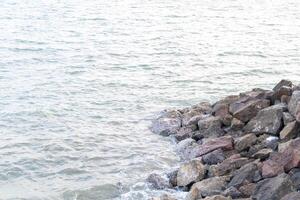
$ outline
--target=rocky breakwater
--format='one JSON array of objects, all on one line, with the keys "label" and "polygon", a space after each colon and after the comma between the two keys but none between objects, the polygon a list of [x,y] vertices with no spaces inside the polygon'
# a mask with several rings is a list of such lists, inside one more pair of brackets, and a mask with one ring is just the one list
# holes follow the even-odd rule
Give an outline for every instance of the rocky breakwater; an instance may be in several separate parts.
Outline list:
[{"label": "rocky breakwater", "polygon": [[[152,131],[165,136],[173,136],[177,142],[177,150],[183,161],[177,169],[164,175],[151,174],[147,180],[151,186],[157,189],[170,189],[187,191],[186,200],[195,200],[199,199],[212,200],[228,200],[232,199],[249,200],[300,200],[300,87],[287,80],[282,80],[271,90],[256,89],[236,95],[226,97],[213,104],[203,102],[185,109],[164,111],[153,123]],[[152,199],[168,200],[177,199],[166,194],[160,197],[155,197]]]}]

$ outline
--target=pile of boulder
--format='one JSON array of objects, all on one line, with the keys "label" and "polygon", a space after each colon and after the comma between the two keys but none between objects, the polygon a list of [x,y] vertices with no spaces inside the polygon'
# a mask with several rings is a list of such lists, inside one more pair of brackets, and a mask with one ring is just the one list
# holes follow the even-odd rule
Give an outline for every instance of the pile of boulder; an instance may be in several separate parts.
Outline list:
[{"label": "pile of boulder", "polygon": [[[157,189],[171,189],[187,191],[186,200],[196,200],[200,199],[211,200],[229,200],[233,199],[246,200],[300,200],[300,87],[287,80],[282,80],[271,90],[265,90],[257,88],[251,91],[229,96],[213,104],[203,102],[188,108],[177,110],[166,110],[153,122],[152,131],[161,135],[174,137],[177,142],[176,148],[183,161],[179,168],[165,175],[151,174],[147,180],[151,186]],[[152,199],[168,200],[177,199],[167,195]]]}]

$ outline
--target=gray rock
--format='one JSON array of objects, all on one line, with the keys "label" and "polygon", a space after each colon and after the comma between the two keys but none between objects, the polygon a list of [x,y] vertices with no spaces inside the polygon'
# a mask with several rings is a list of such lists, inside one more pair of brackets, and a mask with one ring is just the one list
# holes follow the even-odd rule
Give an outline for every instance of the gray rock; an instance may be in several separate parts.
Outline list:
[{"label": "gray rock", "polygon": [[292,114],[292,116],[296,117],[297,113],[299,112],[298,107],[298,105],[300,101],[300,91],[294,91],[288,105],[288,109],[291,114]]},{"label": "gray rock", "polygon": [[293,85],[291,81],[283,79],[283,80],[280,81],[273,89],[273,91],[277,91],[278,90],[282,87],[284,86],[288,87],[292,87]]},{"label": "gray rock", "polygon": [[295,191],[295,189],[289,176],[288,175],[283,173],[273,178],[271,178],[265,179],[259,182],[258,183],[254,191],[254,193],[252,197],[253,200],[279,200],[286,195],[294,191]]},{"label": "gray rock", "polygon": [[229,196],[233,198],[234,199],[236,199],[242,197],[243,195],[238,189],[232,186],[230,187],[228,187],[222,194],[225,196]]},{"label": "gray rock", "polygon": [[259,134],[266,133],[274,135],[278,135],[279,132],[282,126],[282,121],[283,111],[281,106],[275,105],[270,107],[269,107],[262,110],[258,112],[257,116],[248,122],[244,129],[246,132],[255,133]]},{"label": "gray rock", "polygon": [[299,192],[300,190],[300,168],[295,168],[293,169],[289,172],[289,173],[291,177],[291,179],[295,187]]},{"label": "gray rock", "polygon": [[243,129],[243,128],[245,125],[245,123],[238,119],[234,118],[233,118],[231,122],[231,129],[234,130],[239,130]]},{"label": "gray rock", "polygon": [[274,91],[273,97],[272,98],[273,102],[277,100],[281,101],[283,95],[284,96],[291,96],[292,92],[293,92],[291,87],[287,86],[283,86]]},{"label": "gray rock", "polygon": [[177,132],[181,126],[181,113],[175,110],[170,110],[172,111],[167,111],[165,112],[159,117],[155,120],[153,121],[151,129],[153,132],[164,136],[168,136]]},{"label": "gray rock", "polygon": [[295,118],[288,112],[284,112],[283,115],[283,119],[284,125],[286,125],[291,122],[295,120]]},{"label": "gray rock", "polygon": [[151,184],[152,187],[156,189],[161,189],[170,188],[171,186],[167,178],[164,177],[158,174],[154,173],[152,174],[150,174],[146,181]]},{"label": "gray rock", "polygon": [[286,195],[282,198],[280,199],[283,200],[300,200],[300,193],[298,192],[293,192],[291,193],[290,193]]},{"label": "gray rock", "polygon": [[187,160],[189,160],[195,158],[200,145],[196,143],[196,141],[195,140],[191,138],[187,138],[187,139],[180,141],[177,145],[176,150],[182,159]]},{"label": "gray rock", "polygon": [[192,137],[192,136],[194,132],[197,128],[197,126],[195,125],[191,125],[183,127],[182,127],[177,131],[176,132],[174,135],[174,137],[175,137],[177,141],[181,141],[188,138]]},{"label": "gray rock", "polygon": [[203,119],[199,121],[198,120],[198,124],[199,132],[205,137],[216,137],[220,136],[224,134],[224,132],[221,127],[222,127],[222,124],[220,119],[221,118],[212,116]]},{"label": "gray rock", "polygon": [[250,163],[248,164],[247,164],[236,171],[235,171],[232,179],[228,185],[229,187],[231,186],[235,187],[239,187],[245,183],[250,183],[254,182],[253,178],[255,177],[255,173],[258,169],[257,165],[254,163]]},{"label": "gray rock", "polygon": [[167,172],[167,177],[169,180],[170,185],[174,187],[178,186],[177,185],[177,177],[178,169],[173,171],[172,171],[168,173]]},{"label": "gray rock", "polygon": [[235,140],[234,145],[236,150],[240,152],[247,149],[253,145],[257,142],[257,138],[255,134],[250,133],[236,139]]},{"label": "gray rock", "polygon": [[202,157],[202,161],[206,164],[211,165],[220,163],[225,160],[225,156],[223,151],[222,149],[219,149],[215,150],[207,154]]},{"label": "gray rock", "polygon": [[273,151],[272,149],[266,148],[267,149],[262,149],[257,152],[252,156],[256,159],[264,160],[268,158],[269,156]]},{"label": "gray rock", "polygon": [[206,200],[232,200],[232,198],[231,197],[227,197],[220,195],[213,195],[215,196],[210,196],[203,199]]},{"label": "gray rock", "polygon": [[181,165],[177,173],[177,185],[180,186],[187,186],[192,183],[202,180],[204,178],[206,170],[204,165],[202,164],[200,160],[192,160],[188,162]]}]

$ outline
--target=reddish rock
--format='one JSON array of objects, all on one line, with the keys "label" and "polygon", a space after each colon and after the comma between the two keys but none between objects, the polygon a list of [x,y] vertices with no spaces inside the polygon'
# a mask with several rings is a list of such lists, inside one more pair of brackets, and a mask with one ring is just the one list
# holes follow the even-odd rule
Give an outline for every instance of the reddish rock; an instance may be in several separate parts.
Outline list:
[{"label": "reddish rock", "polygon": [[220,118],[218,117],[210,116],[198,121],[198,125],[199,131],[204,137],[218,137],[223,135],[224,133],[223,129],[222,128],[222,123]]},{"label": "reddish rock", "polygon": [[245,123],[240,120],[236,118],[233,118],[231,122],[231,129],[234,130],[240,130],[244,127]]},{"label": "reddish rock", "polygon": [[217,149],[221,149],[226,151],[227,150],[232,150],[233,148],[233,140],[231,136],[224,136],[222,137],[211,139],[205,142],[204,144],[200,145],[196,151],[196,155],[197,157],[202,156],[213,151]]},{"label": "reddish rock", "polygon": [[241,151],[245,150],[253,145],[257,142],[257,138],[255,134],[250,134],[252,133],[245,135],[236,139],[235,138],[234,144],[235,148],[237,151]]}]

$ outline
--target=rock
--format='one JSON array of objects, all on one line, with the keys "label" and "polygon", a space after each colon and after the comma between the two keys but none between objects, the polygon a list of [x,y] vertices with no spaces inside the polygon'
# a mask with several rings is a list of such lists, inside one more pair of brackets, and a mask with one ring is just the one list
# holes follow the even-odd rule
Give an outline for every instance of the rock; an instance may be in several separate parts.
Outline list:
[{"label": "rock", "polygon": [[191,107],[193,109],[201,113],[206,114],[211,114],[212,110],[212,105],[208,102],[202,102],[200,103],[195,105]]},{"label": "rock", "polygon": [[268,158],[269,156],[273,151],[272,149],[266,148],[264,149],[262,149],[257,152],[252,156],[256,159],[264,160]]},{"label": "rock", "polygon": [[221,163],[224,159],[225,161],[225,156],[223,151],[222,149],[218,149],[216,150],[215,150],[207,154],[202,157],[202,161],[206,164],[211,165]]},{"label": "rock", "polygon": [[283,86],[274,91],[274,93],[272,99],[274,101],[279,100],[281,101],[282,96],[291,96],[293,91],[292,92],[292,88],[288,86]]},{"label": "rock", "polygon": [[263,180],[259,182],[258,183],[256,187],[252,196],[252,200],[279,200],[287,194],[288,194],[294,191],[295,189],[290,178],[287,174],[282,174],[276,177]]},{"label": "rock", "polygon": [[187,139],[180,141],[177,145],[176,151],[177,151],[181,158],[185,160],[189,160],[195,158],[197,154],[197,152],[199,148],[199,144],[195,143],[197,142],[191,138],[187,138]]},{"label": "rock", "polygon": [[300,200],[300,193],[298,192],[293,192],[291,193],[290,193],[286,195],[282,198],[280,199],[283,200]]},{"label": "rock", "polygon": [[176,132],[174,136],[175,137],[177,141],[181,141],[190,137],[192,137],[193,133],[197,128],[197,126],[195,125],[192,125],[188,126],[182,127],[177,131]]},{"label": "rock", "polygon": [[243,195],[245,197],[250,197],[253,193],[255,189],[256,185],[255,183],[247,183],[249,184],[242,185],[239,189],[239,190]]},{"label": "rock", "polygon": [[204,137],[210,137],[214,136],[215,137],[221,136],[225,133],[224,132],[221,127],[222,125],[220,118],[218,117],[211,116],[198,121],[198,125],[199,131]]},{"label": "rock", "polygon": [[245,135],[236,139],[235,140],[234,145],[236,150],[239,151],[239,152],[247,149],[253,145],[257,142],[257,138],[255,134],[250,134],[252,133]]},{"label": "rock", "polygon": [[286,125],[291,122],[295,120],[295,118],[288,112],[284,112],[283,115],[283,119],[284,125]]},{"label": "rock", "polygon": [[297,137],[298,134],[300,130],[300,128],[299,124],[295,121],[288,123],[283,129],[280,133],[280,139],[283,140],[287,140],[292,139],[296,137]]},{"label": "rock", "polygon": [[170,188],[171,186],[167,178],[164,177],[158,174],[154,173],[152,174],[150,174],[146,181],[151,184],[152,187],[156,189],[161,189]]},{"label": "rock", "polygon": [[233,177],[228,185],[230,188],[230,186],[237,187],[237,188],[244,184],[245,183],[250,183],[254,182],[253,178],[255,177],[255,172],[258,171],[258,168],[256,164],[254,163],[250,163],[243,166],[239,169],[232,174],[234,174]]},{"label": "rock", "polygon": [[152,198],[151,200],[175,200],[177,199],[167,194],[164,194],[159,197]]},{"label": "rock", "polygon": [[192,160],[188,162],[181,165],[178,171],[177,176],[177,185],[180,186],[187,186],[192,183],[197,182],[203,179],[205,175],[206,170],[204,165],[202,164],[200,160]]},{"label": "rock", "polygon": [[299,110],[298,106],[300,99],[300,91],[294,91],[289,102],[288,107],[289,112],[293,115],[292,116],[296,117],[299,111],[298,108]]},{"label": "rock", "polygon": [[182,116],[182,126],[197,125],[197,123],[199,120],[204,118],[207,117],[207,114],[202,113],[205,111],[194,109],[189,109],[189,110],[183,113]]},{"label": "rock", "polygon": [[264,109],[258,112],[257,116],[251,120],[250,121],[245,127],[245,131],[247,132],[260,134],[264,133],[268,133],[273,135],[277,135],[279,132],[282,126],[282,121],[283,111],[281,106],[275,105]]},{"label": "rock", "polygon": [[222,176],[232,172],[233,171],[240,168],[241,167],[248,163],[253,161],[247,158],[242,157],[238,154],[235,154],[226,159],[221,163],[216,166],[215,169],[211,169],[214,170],[211,172],[215,175],[213,176]]},{"label": "rock", "polygon": [[247,97],[246,98],[242,98],[236,102],[230,105],[230,110],[232,114],[233,112],[233,117],[238,119],[244,122],[248,122],[251,119],[256,116],[259,111],[269,106],[270,105],[270,101],[265,99],[254,99]]},{"label": "rock", "polygon": [[212,196],[204,198],[204,200],[232,200],[232,198],[231,197],[227,197],[220,195],[215,195],[213,196]]},{"label": "rock", "polygon": [[299,192],[300,188],[300,168],[294,168],[296,169],[292,169],[289,173],[291,177],[291,179],[297,191],[298,190]]},{"label": "rock", "polygon": [[225,196],[229,196],[233,198],[234,199],[236,199],[242,197],[243,195],[237,188],[233,187],[228,187],[222,194]]},{"label": "rock", "polygon": [[273,91],[278,91],[281,87],[285,86],[286,87],[293,87],[293,85],[291,81],[283,79],[283,80],[280,81],[273,89]]},{"label": "rock", "polygon": [[233,118],[231,122],[231,129],[234,130],[239,130],[243,129],[244,125],[245,126],[244,122],[243,122],[236,118]]},{"label": "rock", "polygon": [[196,156],[199,157],[211,152],[217,149],[221,149],[226,151],[227,150],[232,150],[233,148],[233,140],[231,136],[222,136],[224,137],[214,138],[209,140],[205,142],[204,143],[204,144],[198,146],[198,148],[196,151]]},{"label": "rock", "polygon": [[278,142],[279,138],[275,136],[269,136],[269,138],[268,136],[264,142],[265,143],[265,147],[270,148],[273,150],[276,150],[278,146]]},{"label": "rock", "polygon": [[300,165],[300,138],[299,138],[292,140],[279,149],[279,152],[275,152],[270,154],[270,158],[267,160],[263,162],[262,173],[263,177],[272,177],[284,172],[287,172],[293,168],[299,167]]},{"label": "rock", "polygon": [[178,170],[173,170],[175,171],[172,171],[168,173],[167,172],[167,177],[169,180],[169,182],[172,187],[176,187],[177,185],[177,176]]},{"label": "rock", "polygon": [[231,114],[229,112],[229,104],[223,103],[218,103],[220,104],[215,104],[212,110],[212,114],[215,116],[219,117],[224,125],[226,126],[230,126],[232,118]]},{"label": "rock", "polygon": [[151,129],[153,132],[164,136],[168,136],[177,132],[181,126],[181,113],[175,110],[170,110],[172,111],[167,111],[165,112],[159,117],[154,121],[153,121]]},{"label": "rock", "polygon": [[216,195],[220,194],[223,190],[225,190],[227,182],[227,178],[225,177],[214,177],[212,178],[208,178],[194,184],[191,189],[190,192],[193,192],[193,190],[197,190],[198,192],[197,198],[204,197],[209,196]]}]

